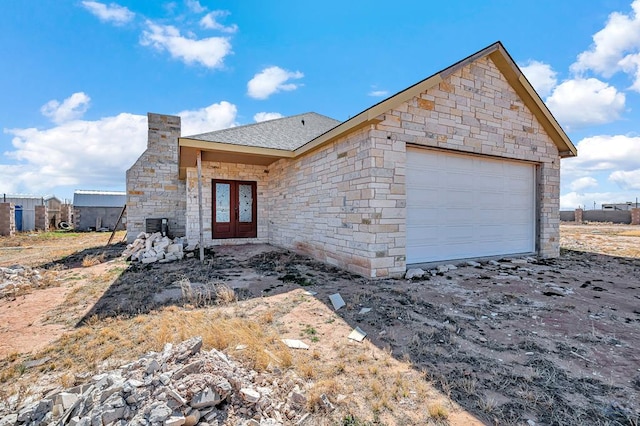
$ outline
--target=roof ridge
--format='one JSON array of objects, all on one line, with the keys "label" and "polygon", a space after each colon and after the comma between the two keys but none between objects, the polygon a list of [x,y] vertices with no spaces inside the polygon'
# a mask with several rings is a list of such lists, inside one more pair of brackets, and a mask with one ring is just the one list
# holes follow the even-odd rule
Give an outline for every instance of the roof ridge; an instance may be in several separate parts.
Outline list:
[{"label": "roof ridge", "polygon": [[237,126],[225,128],[197,134],[185,136],[180,136],[183,138],[191,138],[204,135],[208,135],[213,133],[220,132],[233,129],[246,128],[261,125],[268,122],[272,122],[285,120],[307,115],[312,114],[319,116],[336,121],[336,122],[341,123],[341,121],[325,115],[312,111],[307,112],[293,115],[289,116],[280,117],[275,119],[265,120],[260,122],[245,124]]}]

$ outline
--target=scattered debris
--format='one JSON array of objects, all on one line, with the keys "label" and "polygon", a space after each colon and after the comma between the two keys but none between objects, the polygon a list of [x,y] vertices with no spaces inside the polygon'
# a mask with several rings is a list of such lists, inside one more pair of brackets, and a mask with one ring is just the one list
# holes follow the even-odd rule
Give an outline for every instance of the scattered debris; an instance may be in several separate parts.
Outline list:
[{"label": "scattered debris", "polygon": [[[40,270],[20,265],[14,265],[9,267],[0,267],[0,297],[14,297],[35,288],[40,288],[49,284],[44,279],[43,273]],[[54,273],[54,271],[47,271],[47,273]]]},{"label": "scattered debris", "polygon": [[332,303],[334,310],[338,310],[346,305],[346,304],[339,293],[337,293],[329,296],[329,298]]},{"label": "scattered debris", "polygon": [[[89,383],[64,390],[57,389],[13,413],[0,418],[0,425],[97,425],[127,424],[134,425],[159,424],[165,425],[254,424],[282,425],[285,421],[293,424],[309,417],[306,411],[305,383],[291,373],[272,375],[248,370],[215,349],[201,353],[202,338],[195,337],[176,345],[167,344],[161,353],[151,352],[136,361],[122,366],[117,370],[93,376]],[[321,403],[329,410],[334,406],[324,397]]]},{"label": "scattered debris", "polygon": [[[128,245],[126,250],[121,254],[128,259],[126,260],[139,261],[146,264],[158,262],[165,263],[181,259],[185,256],[185,241],[181,236],[173,240],[166,236],[162,236],[160,232],[150,234],[142,232],[137,237],[134,242]],[[187,249],[193,248],[188,245]]]},{"label": "scattered debris", "polygon": [[406,279],[421,278],[425,275],[426,272],[423,269],[419,268],[411,268],[406,272],[405,277]]},{"label": "scattered debris", "polygon": [[303,342],[299,340],[293,339],[282,339],[283,343],[290,348],[297,349],[309,349],[309,345],[308,345]]},{"label": "scattered debris", "polygon": [[367,333],[362,330],[358,327],[354,328],[348,337],[350,339],[358,342],[362,342],[367,335]]},{"label": "scattered debris", "polygon": [[363,308],[359,311],[360,316],[361,315],[365,314],[371,311],[373,309],[371,308],[365,307]]}]

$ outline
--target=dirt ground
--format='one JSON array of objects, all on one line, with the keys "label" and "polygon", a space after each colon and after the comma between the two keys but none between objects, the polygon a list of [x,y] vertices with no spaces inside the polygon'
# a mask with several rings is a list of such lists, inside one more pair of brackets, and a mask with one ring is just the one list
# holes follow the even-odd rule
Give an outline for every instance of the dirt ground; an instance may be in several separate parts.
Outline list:
[{"label": "dirt ground", "polygon": [[[298,311],[282,309],[282,332],[298,339],[301,325],[313,326],[320,337],[319,342],[306,342],[331,354],[344,331],[357,326],[367,333],[366,344],[389,354],[422,375],[456,406],[446,421],[450,424],[471,424],[476,418],[487,424],[583,424],[638,425],[640,417],[640,228],[621,225],[561,225],[561,258],[540,261],[532,258],[506,259],[474,266],[464,264],[417,280],[371,281],[271,246],[220,247],[207,252],[204,266],[194,259],[160,265],[130,265],[94,297],[85,297],[72,314],[65,316],[58,305],[81,286],[88,273],[96,277],[120,266],[109,262],[79,271],[83,258],[105,252],[105,260],[114,259],[124,246],[82,249],[69,256],[53,261],[46,254],[40,259],[26,248],[21,255],[6,242],[0,243],[0,267],[18,263],[61,269],[64,285],[0,301],[0,358],[16,351],[25,352],[41,349],[67,329],[90,321],[139,315],[167,306],[185,304],[185,284],[202,299],[196,302],[207,304],[207,284],[221,281],[233,288],[248,310],[273,309],[306,291],[311,304],[301,304]],[[339,293],[347,305],[334,313],[328,295]],[[342,329],[333,324],[332,315],[338,315]]]}]

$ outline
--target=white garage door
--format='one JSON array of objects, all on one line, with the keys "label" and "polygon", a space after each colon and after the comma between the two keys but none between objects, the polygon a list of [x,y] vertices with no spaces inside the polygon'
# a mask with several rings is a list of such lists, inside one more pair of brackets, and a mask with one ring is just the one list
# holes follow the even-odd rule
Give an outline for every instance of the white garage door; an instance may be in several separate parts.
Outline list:
[{"label": "white garage door", "polygon": [[407,148],[407,264],[533,252],[535,248],[535,166],[524,163],[491,159],[476,156],[453,154],[416,148]]}]

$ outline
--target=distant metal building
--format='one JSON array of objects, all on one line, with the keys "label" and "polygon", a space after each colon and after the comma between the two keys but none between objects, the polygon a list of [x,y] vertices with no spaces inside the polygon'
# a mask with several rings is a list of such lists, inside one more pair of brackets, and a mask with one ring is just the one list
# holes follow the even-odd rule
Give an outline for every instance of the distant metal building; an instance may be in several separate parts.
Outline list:
[{"label": "distant metal building", "polygon": [[627,202],[625,203],[613,203],[609,204],[603,203],[602,206],[602,210],[608,210],[625,211],[629,211],[638,206],[638,202]]},{"label": "distant metal building", "polygon": [[41,196],[30,194],[3,194],[0,200],[2,202],[13,203],[15,207],[15,217],[16,231],[31,231],[35,230],[35,206],[44,205],[45,203],[44,198]]},{"label": "distant metal building", "polygon": [[[118,191],[78,190],[74,192],[74,225],[75,229],[84,231],[101,230],[113,230],[122,210],[126,203],[126,193]],[[126,228],[126,217],[123,217],[121,222],[118,226],[118,231]]]}]

